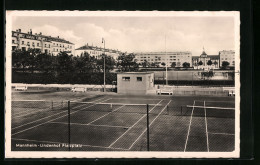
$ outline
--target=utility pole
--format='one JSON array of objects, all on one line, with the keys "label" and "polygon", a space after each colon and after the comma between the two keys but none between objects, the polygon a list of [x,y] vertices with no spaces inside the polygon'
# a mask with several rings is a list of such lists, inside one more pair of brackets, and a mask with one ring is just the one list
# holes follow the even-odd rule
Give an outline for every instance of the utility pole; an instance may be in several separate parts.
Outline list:
[{"label": "utility pole", "polygon": [[106,39],[102,38],[102,43],[104,43],[104,56],[103,54],[104,58],[104,70],[103,68],[104,74],[104,92],[106,92],[106,89],[105,84],[106,86],[105,79],[105,40]]},{"label": "utility pole", "polygon": [[166,49],[166,34],[165,36],[165,50],[166,64],[166,85],[168,85],[168,80],[167,67],[168,59]]}]

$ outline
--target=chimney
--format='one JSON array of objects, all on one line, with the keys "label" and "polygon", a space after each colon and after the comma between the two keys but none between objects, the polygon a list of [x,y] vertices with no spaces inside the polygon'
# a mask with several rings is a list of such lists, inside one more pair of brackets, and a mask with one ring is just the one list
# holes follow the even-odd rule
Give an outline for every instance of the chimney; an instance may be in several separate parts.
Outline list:
[{"label": "chimney", "polygon": [[19,32],[21,32],[21,29],[18,29]]},{"label": "chimney", "polygon": [[30,34],[32,34],[32,29],[30,29]]},{"label": "chimney", "polygon": [[40,32],[39,35],[42,35],[42,32]]},{"label": "chimney", "polygon": [[56,37],[59,38],[59,37],[60,36]]}]

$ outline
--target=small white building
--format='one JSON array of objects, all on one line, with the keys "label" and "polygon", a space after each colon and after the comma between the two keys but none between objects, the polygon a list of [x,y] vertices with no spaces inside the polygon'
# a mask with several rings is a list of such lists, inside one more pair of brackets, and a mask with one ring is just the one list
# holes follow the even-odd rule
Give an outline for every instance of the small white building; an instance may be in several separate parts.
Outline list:
[{"label": "small white building", "polygon": [[148,91],[154,89],[154,73],[142,72],[127,72],[123,73],[118,73],[117,76],[117,92],[121,94],[147,94]]}]

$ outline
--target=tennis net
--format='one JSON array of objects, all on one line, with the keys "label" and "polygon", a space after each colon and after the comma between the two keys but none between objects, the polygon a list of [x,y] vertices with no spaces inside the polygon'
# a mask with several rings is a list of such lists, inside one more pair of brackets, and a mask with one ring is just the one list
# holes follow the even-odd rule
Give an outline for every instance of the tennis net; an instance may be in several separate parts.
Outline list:
[{"label": "tennis net", "polygon": [[187,106],[173,107],[168,107],[168,111],[169,115],[176,116],[192,116],[190,115],[197,117],[205,117],[206,114],[206,117],[219,118],[235,118],[235,108],[229,107],[211,107],[199,106],[185,105]]}]

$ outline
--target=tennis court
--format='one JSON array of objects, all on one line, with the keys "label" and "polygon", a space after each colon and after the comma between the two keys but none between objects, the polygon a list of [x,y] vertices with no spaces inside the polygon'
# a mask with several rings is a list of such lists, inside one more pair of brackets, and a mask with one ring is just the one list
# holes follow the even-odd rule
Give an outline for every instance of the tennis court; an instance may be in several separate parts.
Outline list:
[{"label": "tennis court", "polygon": [[235,118],[234,99],[229,97],[188,97],[144,96],[136,97],[112,95],[106,95],[102,96],[82,96],[75,100],[41,100],[12,100],[12,151],[148,151],[173,151],[186,152],[197,151],[208,152],[221,151],[225,152],[234,150],[235,138]]}]

